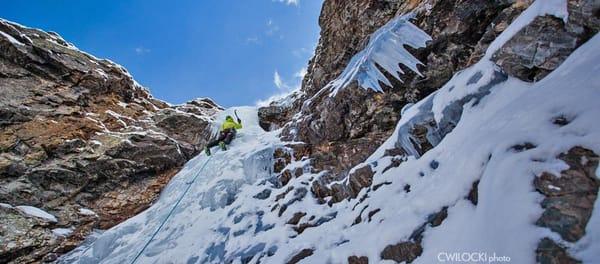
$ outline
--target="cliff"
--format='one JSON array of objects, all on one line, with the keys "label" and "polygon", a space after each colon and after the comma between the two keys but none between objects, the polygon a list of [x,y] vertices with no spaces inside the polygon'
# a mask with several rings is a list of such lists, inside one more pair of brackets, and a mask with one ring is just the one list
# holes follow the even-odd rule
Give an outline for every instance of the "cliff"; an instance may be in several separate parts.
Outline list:
[{"label": "cliff", "polygon": [[[14,261],[22,263],[52,257],[51,252],[62,253],[72,249],[95,228],[106,229],[144,210],[155,200],[162,188],[187,160],[196,155],[210,136],[213,116],[223,109],[209,99],[198,99],[182,105],[173,106],[152,97],[146,89],[137,84],[123,67],[107,60],[97,58],[79,50],[58,35],[0,20],[0,129],[0,212],[0,262]],[[31,206],[42,209],[59,220],[53,221],[28,215],[21,205]],[[53,234],[53,230],[68,230],[68,239]]]}]

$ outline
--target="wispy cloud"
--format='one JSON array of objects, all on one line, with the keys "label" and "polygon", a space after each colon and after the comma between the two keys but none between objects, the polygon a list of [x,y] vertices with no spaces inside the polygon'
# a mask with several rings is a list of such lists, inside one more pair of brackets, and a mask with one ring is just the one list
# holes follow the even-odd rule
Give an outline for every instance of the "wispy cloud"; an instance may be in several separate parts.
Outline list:
[{"label": "wispy cloud", "polygon": [[273,81],[276,87],[281,90],[287,88],[287,86],[283,81],[278,71],[276,69],[274,73],[274,77]]},{"label": "wispy cloud", "polygon": [[267,36],[271,36],[277,33],[280,29],[278,25],[270,18],[269,18],[266,24],[267,25],[267,29],[265,32],[265,33]]},{"label": "wispy cloud", "polygon": [[140,47],[136,47],[134,50],[137,55],[142,55],[148,53],[152,52],[151,51],[150,49],[142,47],[141,45]]},{"label": "wispy cloud", "polygon": [[272,0],[275,2],[285,3],[287,5],[291,5],[298,6],[299,4],[299,0]]},{"label": "wispy cloud", "polygon": [[273,84],[277,87],[277,91],[268,98],[264,100],[258,100],[256,103],[257,106],[268,106],[271,102],[280,100],[287,97],[293,93],[300,91],[302,81],[304,77],[307,73],[307,69],[304,67],[294,73],[293,76],[286,80],[281,76],[278,70],[275,70],[273,76]]},{"label": "wispy cloud", "polygon": [[285,35],[281,34],[280,26],[271,18],[268,18],[268,19],[265,24],[266,28],[262,34],[254,35],[247,37],[245,41],[247,44],[251,44],[260,45],[269,40],[267,39],[277,39],[275,38],[283,39]]},{"label": "wispy cloud", "polygon": [[254,36],[246,38],[246,43],[250,44],[254,44],[257,45],[261,44],[261,43],[260,39],[256,36]]}]

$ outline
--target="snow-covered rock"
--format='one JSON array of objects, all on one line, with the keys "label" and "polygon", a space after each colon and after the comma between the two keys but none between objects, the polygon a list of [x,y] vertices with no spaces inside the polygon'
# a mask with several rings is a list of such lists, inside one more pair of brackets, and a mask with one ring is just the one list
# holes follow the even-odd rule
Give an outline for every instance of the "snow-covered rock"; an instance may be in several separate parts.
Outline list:
[{"label": "snow-covered rock", "polygon": [[15,208],[20,211],[26,215],[39,218],[44,220],[45,221],[51,222],[55,223],[59,221],[57,219],[54,215],[50,214],[43,210],[39,208],[30,206],[16,206]]},{"label": "snow-covered rock", "polygon": [[52,233],[57,236],[60,237],[65,237],[70,235],[73,231],[73,229],[71,228],[54,228],[56,229],[52,229]]},{"label": "snow-covered rock", "polygon": [[93,211],[89,209],[85,208],[80,208],[78,211],[79,214],[87,216],[97,216],[97,214]]}]

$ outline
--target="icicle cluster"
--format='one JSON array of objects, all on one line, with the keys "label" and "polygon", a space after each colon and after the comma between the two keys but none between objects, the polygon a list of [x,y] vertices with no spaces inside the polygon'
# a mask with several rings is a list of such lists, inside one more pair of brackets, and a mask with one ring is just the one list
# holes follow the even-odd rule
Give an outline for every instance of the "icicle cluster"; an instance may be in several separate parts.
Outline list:
[{"label": "icicle cluster", "polygon": [[409,21],[413,17],[411,13],[394,18],[385,25],[373,33],[366,48],[354,56],[340,76],[328,84],[325,88],[332,90],[330,95],[334,95],[341,89],[345,87],[355,79],[360,86],[366,89],[372,89],[376,91],[383,91],[379,83],[380,81],[388,86],[392,86],[390,82],[378,68],[376,64],[397,79],[401,81],[400,74],[404,74],[404,71],[400,68],[399,64],[404,65],[416,73],[422,76],[417,67],[417,65],[422,63],[406,50],[404,46],[405,45],[415,48],[420,48],[425,47],[427,42],[431,40],[430,36]]}]

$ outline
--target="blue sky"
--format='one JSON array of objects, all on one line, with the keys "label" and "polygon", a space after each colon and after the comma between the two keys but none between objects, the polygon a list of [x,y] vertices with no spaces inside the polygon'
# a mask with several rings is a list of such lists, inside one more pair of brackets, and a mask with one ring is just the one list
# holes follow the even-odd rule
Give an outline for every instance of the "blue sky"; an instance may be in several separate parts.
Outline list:
[{"label": "blue sky", "polygon": [[0,17],[28,26],[57,32],[80,49],[102,58],[108,58],[126,67],[138,82],[149,88],[154,96],[172,103],[181,103],[197,97],[211,97],[223,106],[250,105],[274,95],[283,93],[298,86],[302,70],[312,56],[319,34],[318,17],[323,0],[188,0],[184,1],[138,0],[116,1],[40,0],[36,1],[6,1],[0,10]]}]

